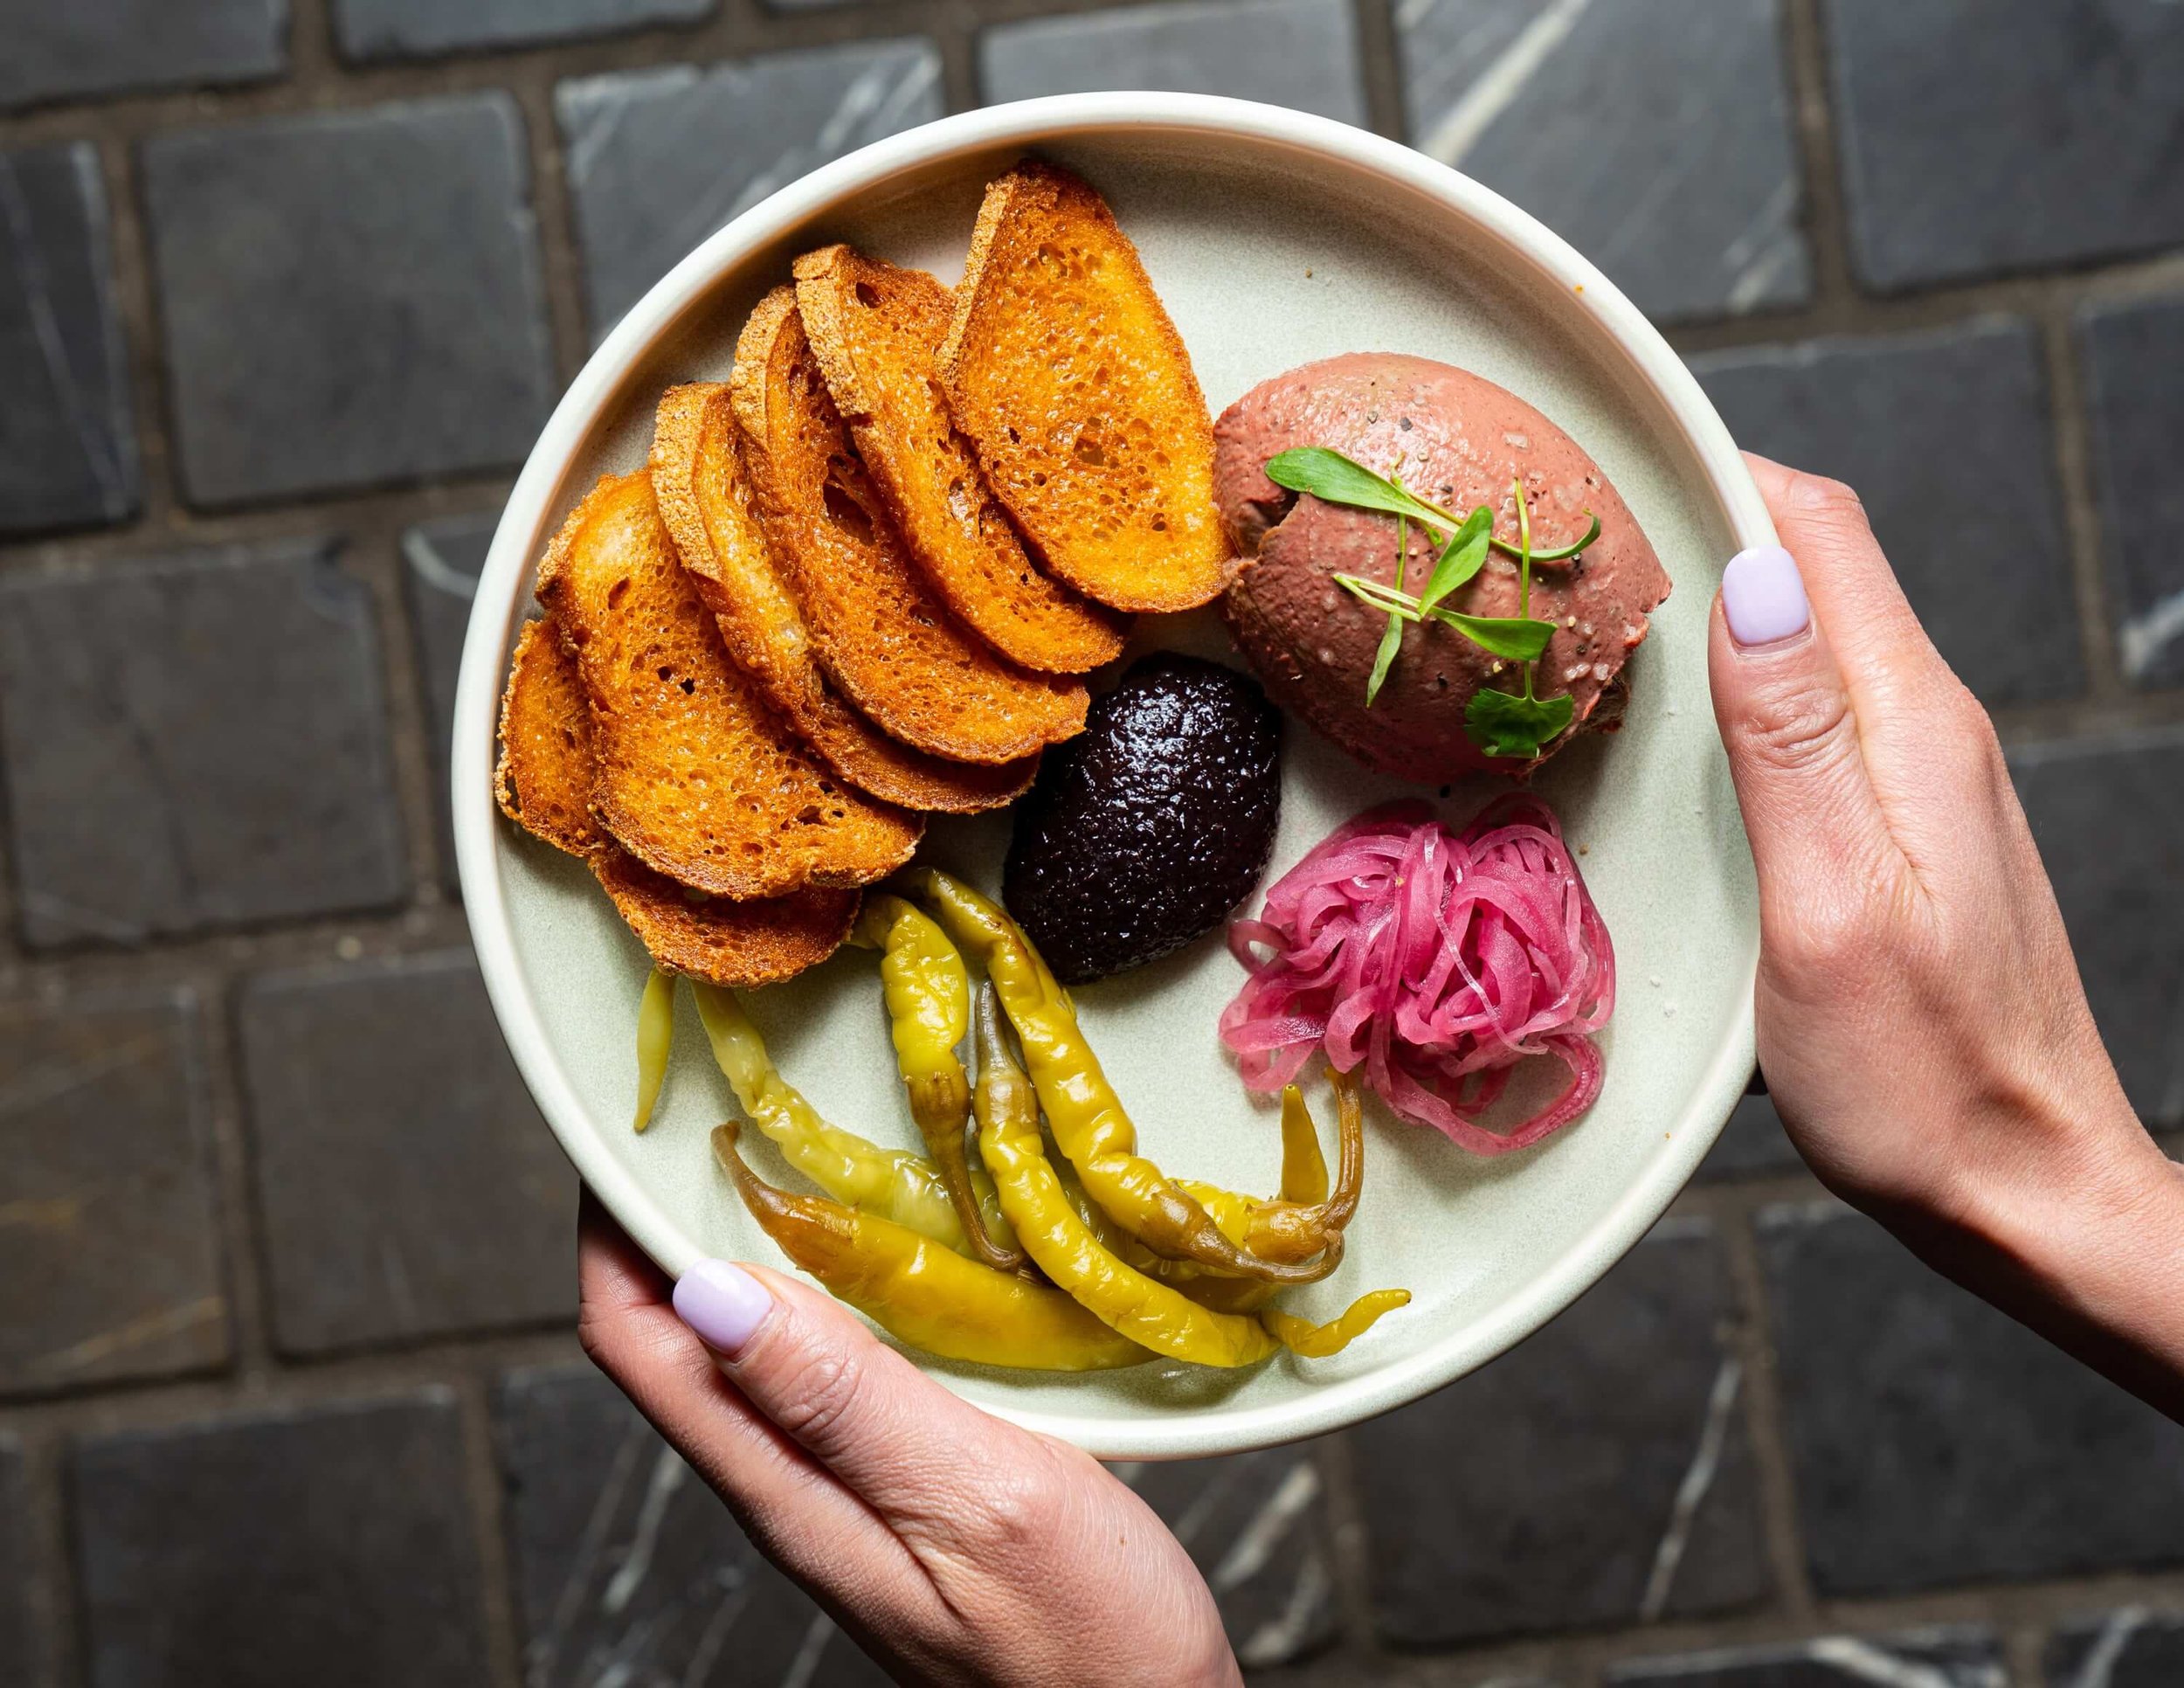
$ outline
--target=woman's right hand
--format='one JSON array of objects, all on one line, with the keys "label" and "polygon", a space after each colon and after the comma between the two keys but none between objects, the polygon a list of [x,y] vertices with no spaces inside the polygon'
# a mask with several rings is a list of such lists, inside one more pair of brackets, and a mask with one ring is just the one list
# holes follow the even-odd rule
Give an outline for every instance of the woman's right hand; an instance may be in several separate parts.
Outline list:
[{"label": "woman's right hand", "polygon": [[1759,1063],[1792,1138],[1828,1187],[1889,1225],[1922,1256],[2177,1415],[2184,1396],[2184,1180],[2139,1125],[2097,1033],[2058,910],[1987,716],[1926,638],[1848,487],[1749,458],[1785,549],[1745,553],[1730,564],[1712,618],[1710,659],[1714,702],[1759,873],[1762,944],[1756,1000]]}]

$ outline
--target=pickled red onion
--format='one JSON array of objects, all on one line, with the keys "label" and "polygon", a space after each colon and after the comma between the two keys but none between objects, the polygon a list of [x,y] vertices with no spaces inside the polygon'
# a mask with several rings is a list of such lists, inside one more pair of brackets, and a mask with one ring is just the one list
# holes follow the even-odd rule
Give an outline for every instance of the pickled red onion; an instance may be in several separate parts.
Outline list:
[{"label": "pickled red onion", "polygon": [[[1339,1071],[1357,1071],[1401,1118],[1433,1126],[1473,1153],[1493,1156],[1533,1145],[1580,1116],[1600,1093],[1603,1059],[1590,1036],[1608,1020],[1614,1001],[1612,942],[1552,812],[1535,798],[1517,793],[1494,802],[1460,833],[1449,830],[1420,801],[1395,803],[1363,813],[1330,834],[1268,890],[1260,917],[1231,922],[1228,945],[1252,975],[1218,1023],[1251,1090],[1275,1091],[1292,1081],[1317,1050]],[[1559,1097],[1507,1131],[1489,1131],[1478,1118],[1501,1096],[1517,1062],[1550,1055],[1566,1066],[1571,1079]]]}]

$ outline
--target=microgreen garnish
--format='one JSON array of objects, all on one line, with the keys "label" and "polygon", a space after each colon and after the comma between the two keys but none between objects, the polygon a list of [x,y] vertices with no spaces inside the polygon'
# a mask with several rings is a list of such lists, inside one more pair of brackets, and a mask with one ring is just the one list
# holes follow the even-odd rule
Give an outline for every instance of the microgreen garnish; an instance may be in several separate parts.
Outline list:
[{"label": "microgreen garnish", "polygon": [[[1567,694],[1541,700],[1535,694],[1536,657],[1524,662],[1523,693],[1519,695],[1484,688],[1475,693],[1466,709],[1466,735],[1489,758],[1536,758],[1543,746],[1569,726],[1574,713],[1574,698]],[[1520,479],[1513,482],[1519,526],[1520,617],[1529,618],[1531,551],[1529,509]]]},{"label": "microgreen garnish", "polygon": [[[1367,709],[1371,709],[1400,649],[1406,618],[1391,606],[1367,684],[1365,700]],[[1399,595],[1404,587],[1408,542],[1407,515],[1399,512],[1397,518],[1398,535],[1395,590]]]},{"label": "microgreen garnish", "polygon": [[[1414,494],[1396,475],[1382,476],[1330,447],[1307,446],[1289,449],[1267,460],[1264,473],[1277,485],[1331,503],[1391,514],[1397,518],[1398,550],[1393,586],[1356,575],[1335,574],[1334,582],[1388,618],[1367,683],[1365,702],[1370,709],[1399,654],[1403,626],[1430,619],[1449,626],[1493,654],[1524,665],[1524,690],[1521,695],[1482,688],[1466,708],[1466,735],[1489,757],[1530,759],[1571,723],[1575,701],[1569,695],[1537,697],[1535,667],[1552,638],[1555,624],[1530,616],[1530,575],[1534,564],[1576,559],[1600,536],[1600,522],[1589,511],[1586,532],[1572,543],[1539,552],[1531,549],[1529,509],[1520,481],[1514,484],[1520,535],[1514,543],[1492,534],[1492,511],[1482,504],[1463,517]],[[1474,578],[1491,549],[1501,550],[1519,563],[1520,613],[1515,618],[1471,617],[1444,606],[1442,600]],[[1422,591],[1414,597],[1405,590],[1410,523],[1416,522],[1440,546]]]}]

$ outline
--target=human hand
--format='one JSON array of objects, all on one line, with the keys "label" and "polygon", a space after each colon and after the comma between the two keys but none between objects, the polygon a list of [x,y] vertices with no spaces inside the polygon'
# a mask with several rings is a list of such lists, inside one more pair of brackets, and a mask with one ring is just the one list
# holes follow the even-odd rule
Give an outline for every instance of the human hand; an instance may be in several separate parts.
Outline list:
[{"label": "human hand", "polygon": [[759,1548],[810,1591],[864,1648],[902,1679],[944,1684],[1234,1684],[1241,1681],[1213,1597],[1187,1555],[1145,1503],[1085,1454],[990,1416],[934,1383],[830,1297],[771,1270],[707,1261],[672,1287],[586,1190],[579,1221],[580,1336],[589,1354],[724,1500]]},{"label": "human hand", "polygon": [[1709,659],[1714,702],[1759,873],[1762,946],[1755,1001],[1760,1067],[1793,1140],[1830,1189],[1889,1224],[1921,1255],[2174,1411],[2184,1397],[2184,1328],[2151,1306],[2150,1287],[2174,1280],[2184,1234],[2184,1183],[2138,1123],[2096,1031],[2058,910],[1987,715],[1937,653],[1915,617],[1849,488],[1748,457],[1787,551],[1749,552],[1731,563],[1712,615]]}]

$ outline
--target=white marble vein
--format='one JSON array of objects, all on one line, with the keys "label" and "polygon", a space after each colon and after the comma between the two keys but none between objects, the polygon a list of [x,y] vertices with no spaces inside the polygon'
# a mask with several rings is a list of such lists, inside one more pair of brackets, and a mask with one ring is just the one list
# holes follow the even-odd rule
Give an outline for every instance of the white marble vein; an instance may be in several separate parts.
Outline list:
[{"label": "white marble vein", "polygon": [[1292,1466],[1256,1512],[1247,1521],[1210,1575],[1208,1583],[1217,1596],[1241,1586],[1262,1570],[1296,1521],[1318,1497],[1322,1486],[1316,1469],[1308,1460],[1299,1460]]},{"label": "white marble vein", "polygon": [[2146,1608],[2134,1606],[2120,1608],[2110,1615],[2098,1632],[2087,1654],[2064,1688],[2111,1688],[2114,1669],[2133,1634],[2144,1624],[2150,1614]]},{"label": "white marble vein", "polygon": [[2134,681],[2144,679],[2170,645],[2184,635],[2184,590],[2160,598],[2151,607],[2125,622],[2118,632],[2122,665],[2127,676]]},{"label": "white marble vein", "polygon": [[1473,81],[1469,90],[1446,112],[1420,143],[1420,151],[1445,164],[1457,166],[1492,125],[1521,98],[1527,86],[1573,30],[1592,0],[1552,0]]},{"label": "white marble vein", "polygon": [[1640,1616],[1643,1622],[1657,1621],[1665,1609],[1700,1506],[1717,1472],[1741,1382],[1742,1361],[1733,1354],[1724,1357],[1712,1386],[1697,1448],[1674,1498],[1669,1525],[1659,1543],[1641,1603]]}]

